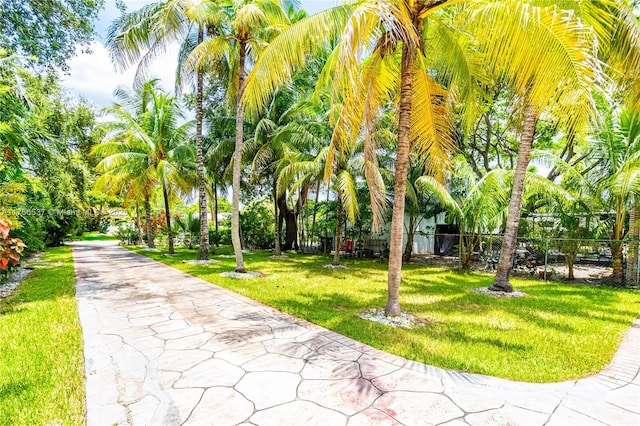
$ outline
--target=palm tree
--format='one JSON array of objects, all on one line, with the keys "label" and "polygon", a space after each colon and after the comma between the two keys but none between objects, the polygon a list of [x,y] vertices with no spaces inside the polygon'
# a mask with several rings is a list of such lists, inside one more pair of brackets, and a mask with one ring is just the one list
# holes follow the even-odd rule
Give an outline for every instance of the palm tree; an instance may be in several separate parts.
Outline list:
[{"label": "palm tree", "polygon": [[[347,219],[354,223],[359,212],[356,182],[357,178],[364,175],[364,163],[362,155],[362,144],[355,144],[351,152],[334,152],[332,156],[328,153],[336,147],[329,146],[322,149],[314,159],[310,160],[301,159],[297,161],[292,158],[288,165],[281,170],[278,176],[277,189],[278,194],[282,194],[293,185],[294,190],[302,186],[307,186],[324,174],[325,180],[332,180],[334,189],[336,193],[336,211],[335,250],[332,265],[339,266],[341,246],[343,212],[347,213]],[[330,158],[333,163],[328,163]]]},{"label": "palm tree", "polygon": [[[189,70],[186,66],[186,57],[195,47],[203,42],[208,28],[217,24],[221,15],[220,6],[215,2],[190,2],[182,0],[157,1],[137,11],[123,15],[114,21],[109,30],[107,45],[116,64],[126,70],[130,65],[138,64],[137,79],[144,77],[152,60],[172,43],[181,42],[179,62],[176,78],[177,89],[182,84],[185,76],[191,76],[195,70],[196,96],[196,166],[198,179],[199,215],[203,218],[207,217],[206,183],[202,137],[203,137],[203,107],[204,67]],[[209,256],[208,223],[202,219],[199,238],[198,260],[207,260]]]},{"label": "palm tree", "polygon": [[[154,176],[145,169],[143,164],[136,164],[124,162],[108,173],[104,173],[96,180],[95,187],[108,193],[125,193],[125,198],[140,197],[143,201],[145,213],[147,244],[149,248],[155,248],[154,236],[151,218],[151,197],[156,184]],[[158,80],[151,80],[134,86],[135,91],[131,92],[120,88],[113,93],[121,102],[112,108],[125,112],[125,117],[112,123],[106,123],[102,126],[108,131],[112,131],[117,134],[126,133],[126,124],[128,120],[135,120],[142,121],[147,114],[152,93],[157,90]],[[137,137],[133,134],[123,135],[116,136],[120,139],[128,139],[132,141]]]},{"label": "palm tree", "polygon": [[[104,158],[96,168],[102,175],[100,179],[113,179],[118,182],[134,181],[144,189],[145,194],[149,194],[151,188],[159,183],[161,187],[164,201],[169,241],[169,254],[174,254],[174,245],[170,211],[170,198],[177,188],[187,192],[190,184],[185,166],[191,159],[193,152],[187,143],[192,122],[186,122],[181,125],[176,124],[183,116],[176,99],[156,88],[154,81],[143,85],[141,91],[150,94],[143,114],[138,115],[136,110],[118,104],[105,108],[105,112],[114,118],[102,125],[107,131],[104,141],[93,149],[93,153]],[[147,204],[147,215],[150,210]],[[149,219],[146,227],[150,226]],[[148,203],[148,196],[144,202]]]},{"label": "palm tree", "polygon": [[244,93],[248,59],[256,61],[265,44],[284,28],[289,25],[289,18],[282,6],[292,2],[286,1],[280,2],[273,0],[252,1],[240,0],[231,0],[219,9],[222,14],[220,21],[219,33],[198,45],[189,57],[189,62],[195,69],[204,67],[209,63],[224,60],[233,65],[231,69],[232,77],[228,80],[230,85],[227,92],[229,99],[233,99],[235,104],[236,122],[235,148],[233,162],[232,205],[232,224],[231,235],[236,261],[236,272],[245,273],[245,269],[240,236],[239,210],[240,184],[242,161],[242,147],[244,139],[244,110],[241,100]]},{"label": "palm tree", "polygon": [[[450,218],[459,224],[460,230],[460,249],[462,266],[467,269],[471,267],[472,257],[475,247],[481,246],[483,234],[490,234],[501,228],[504,222],[515,172],[513,170],[497,169],[492,170],[479,179],[472,168],[461,155],[454,159],[455,173],[452,177],[448,188],[431,177],[423,176],[416,179],[415,184],[418,193],[436,198],[442,206],[448,209]],[[532,172],[527,172],[525,181],[523,197],[525,201],[533,198],[554,199],[557,204],[564,204],[572,202],[573,198],[566,190],[542,176]],[[459,191],[458,186],[467,190]]]},{"label": "palm tree", "polygon": [[594,182],[596,198],[600,202],[604,209],[615,212],[608,222],[611,228],[611,246],[613,265],[613,274],[612,278],[614,285],[619,286],[624,285],[625,281],[623,263],[623,240],[629,236],[637,225],[631,223],[626,227],[628,213],[635,211],[635,201],[640,193],[640,113],[628,107],[617,109],[615,115],[611,113],[610,106],[606,105],[603,109],[603,115],[598,122],[598,131],[590,145],[591,152],[588,158],[593,163],[589,166],[588,181]]}]

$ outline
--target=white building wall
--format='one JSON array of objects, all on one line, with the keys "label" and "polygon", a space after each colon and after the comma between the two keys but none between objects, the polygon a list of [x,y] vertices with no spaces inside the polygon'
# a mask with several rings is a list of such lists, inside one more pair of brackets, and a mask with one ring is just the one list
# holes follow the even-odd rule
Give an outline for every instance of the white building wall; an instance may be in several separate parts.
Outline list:
[{"label": "white building wall", "polygon": [[[422,218],[419,222],[416,232],[414,235],[413,248],[413,254],[434,254],[435,238],[435,232],[436,224],[445,224],[446,213],[441,213],[434,218]],[[406,245],[407,239],[406,230],[408,226],[408,218],[405,214],[405,232],[403,238],[403,250]],[[388,224],[385,230],[384,234],[381,238],[389,238],[390,224]]]}]

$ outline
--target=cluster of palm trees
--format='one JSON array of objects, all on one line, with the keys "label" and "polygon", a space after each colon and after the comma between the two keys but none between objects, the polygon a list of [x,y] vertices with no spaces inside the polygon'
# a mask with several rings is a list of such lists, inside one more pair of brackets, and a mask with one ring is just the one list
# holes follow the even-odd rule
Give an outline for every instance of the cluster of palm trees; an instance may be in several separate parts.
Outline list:
[{"label": "cluster of palm trees", "polygon": [[[500,84],[513,94],[512,114],[520,119],[517,157],[509,197],[504,241],[493,290],[513,291],[509,279],[529,161],[538,122],[543,119],[573,138],[587,133],[597,114],[595,95],[616,92],[637,108],[640,66],[640,28],[626,0],[352,0],[307,17],[296,12],[297,2],[272,0],[172,0],[156,3],[122,17],[113,24],[109,42],[115,62],[125,67],[137,64],[143,78],[146,64],[174,40],[182,44],[178,84],[195,79],[196,111],[195,151],[177,142],[184,128],[173,126],[176,136],[161,144],[158,154],[147,158],[148,173],[127,183],[142,200],[151,184],[162,183],[167,203],[170,196],[169,174],[177,172],[176,178],[187,176],[169,164],[180,155],[194,155],[200,199],[201,217],[206,217],[205,174],[203,151],[203,92],[207,78],[222,82],[235,120],[235,143],[232,161],[232,239],[239,273],[245,270],[239,231],[239,204],[243,154],[253,153],[253,168],[272,174],[274,204],[288,192],[304,201],[310,188],[321,180],[334,183],[339,207],[353,221],[359,210],[354,195],[358,175],[367,180],[374,229],[379,229],[391,208],[387,315],[398,315],[404,226],[409,170],[418,166],[421,186],[444,194],[443,186],[456,170],[450,156],[459,144],[456,135],[467,130],[489,102],[488,88]],[[314,77],[314,95],[294,96],[295,109],[283,108],[278,98],[297,84],[300,74]],[[114,130],[102,153],[112,155],[103,161],[104,170],[115,170],[117,146],[121,138],[147,140],[129,128],[126,132]],[[245,121],[258,123],[253,138],[245,140]],[[199,257],[206,256],[205,224],[203,220]],[[146,111],[135,112],[142,118]]]}]

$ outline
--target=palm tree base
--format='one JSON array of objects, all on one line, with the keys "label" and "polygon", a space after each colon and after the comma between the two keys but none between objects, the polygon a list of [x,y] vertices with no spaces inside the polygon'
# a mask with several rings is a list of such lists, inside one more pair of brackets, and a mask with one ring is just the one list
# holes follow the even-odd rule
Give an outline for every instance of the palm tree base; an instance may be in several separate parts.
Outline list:
[{"label": "palm tree base", "polygon": [[235,271],[236,273],[240,273],[243,274],[247,272],[245,268],[236,268]]},{"label": "palm tree base", "polygon": [[397,299],[395,300],[388,300],[385,309],[385,315],[391,317],[396,317],[400,315],[401,313],[399,301]]},{"label": "palm tree base", "polygon": [[488,288],[490,291],[501,292],[512,293],[514,290],[513,286],[511,285],[509,281],[502,282],[498,282],[496,281]]}]

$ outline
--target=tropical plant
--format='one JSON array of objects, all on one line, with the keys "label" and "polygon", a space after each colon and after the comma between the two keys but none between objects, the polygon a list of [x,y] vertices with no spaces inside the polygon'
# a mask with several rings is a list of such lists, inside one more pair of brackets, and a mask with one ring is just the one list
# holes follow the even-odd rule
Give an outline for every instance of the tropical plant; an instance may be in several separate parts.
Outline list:
[{"label": "tropical plant", "polygon": [[[116,184],[132,181],[147,194],[159,182],[163,196],[167,225],[169,249],[171,255],[174,251],[173,231],[171,227],[170,198],[179,189],[186,192],[191,188],[189,164],[192,160],[193,150],[188,146],[189,132],[192,122],[186,122],[181,125],[176,124],[183,116],[176,99],[156,88],[152,81],[142,85],[140,89],[145,94],[148,90],[149,97],[145,99],[146,105],[142,114],[131,106],[117,105],[105,108],[105,112],[114,118],[102,124],[107,131],[104,141],[93,149],[94,154],[103,157],[96,169],[103,174],[95,184],[110,180]],[[151,222],[147,216],[147,228]],[[148,217],[150,210],[147,205]]]},{"label": "tropical plant", "polygon": [[289,24],[289,18],[282,6],[289,4],[289,1],[263,0],[252,1],[240,0],[228,0],[219,10],[221,14],[217,34],[198,45],[189,56],[189,66],[199,70],[209,63],[223,60],[232,65],[230,71],[231,76],[228,80],[229,86],[227,92],[228,99],[234,99],[236,125],[235,144],[233,164],[232,199],[232,240],[236,261],[236,272],[245,272],[240,235],[240,212],[239,208],[242,159],[242,147],[244,140],[244,110],[241,100],[244,92],[248,58],[255,63],[266,43]]},{"label": "tropical plant", "polygon": [[201,219],[195,216],[193,211],[189,211],[186,217],[177,216],[175,220],[175,224],[184,236],[184,241],[189,249],[193,249],[194,243],[199,240],[195,237],[199,235],[201,227]]},{"label": "tropical plant", "polygon": [[628,224],[628,216],[631,211],[635,211],[637,198],[640,193],[640,113],[628,107],[614,108],[615,114],[611,111],[610,106],[605,106],[602,110],[602,116],[598,123],[598,130],[590,144],[587,169],[587,180],[594,183],[596,200],[599,200],[602,210],[613,212],[606,221],[611,231],[611,248],[613,264],[613,274],[612,279],[615,285],[621,286],[625,283],[623,260],[623,242],[638,224]]},{"label": "tropical plant", "polygon": [[[191,2],[180,0],[168,0],[154,3],[146,6],[137,11],[121,15],[111,26],[107,42],[115,63],[124,69],[138,62],[138,76],[143,76],[151,61],[171,43],[177,41],[181,43],[176,82],[178,87],[195,72],[196,140],[196,167],[198,179],[199,209],[199,217],[207,218],[207,198],[203,144],[203,110],[204,68],[190,69],[186,66],[186,57],[196,46],[202,43],[209,29],[217,23],[221,14],[220,7],[216,2],[206,1]],[[198,260],[205,260],[209,259],[208,223],[203,219],[200,224]]]},{"label": "tropical plant", "polygon": [[19,264],[22,253],[26,246],[19,238],[9,238],[9,234],[11,226],[11,222],[5,219],[0,217],[0,281],[2,281],[8,271]]}]

